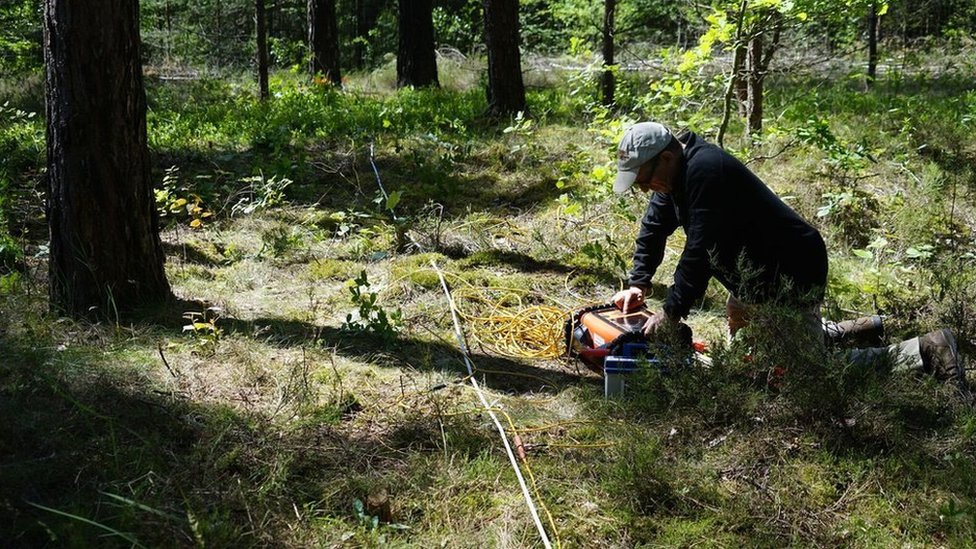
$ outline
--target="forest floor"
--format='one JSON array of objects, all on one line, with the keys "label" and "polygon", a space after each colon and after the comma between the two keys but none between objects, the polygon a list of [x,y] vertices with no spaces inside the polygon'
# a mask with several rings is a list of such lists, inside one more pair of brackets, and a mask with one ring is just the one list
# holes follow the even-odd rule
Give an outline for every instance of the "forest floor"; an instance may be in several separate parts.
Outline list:
[{"label": "forest floor", "polygon": [[[625,278],[644,196],[611,196],[612,149],[625,122],[601,114],[565,92],[574,81],[530,92],[533,118],[485,122],[483,93],[461,71],[444,90],[391,92],[382,72],[350,82],[345,95],[306,86],[291,74],[276,75],[271,105],[254,102],[250,85],[228,80],[150,81],[149,139],[159,166],[157,200],[162,209],[168,277],[178,301],[136,316],[95,323],[59,318],[48,313],[42,202],[25,182],[12,209],[20,215],[15,236],[26,244],[23,267],[0,278],[0,539],[13,546],[118,544],[132,546],[523,547],[542,546],[500,437],[472,388],[437,271],[441,271],[454,294],[479,384],[511,437],[525,452],[519,463],[552,543],[567,547],[967,546],[976,543],[976,409],[952,388],[925,376],[860,373],[838,358],[811,366],[776,333],[783,354],[747,361],[745,348],[725,341],[724,290],[714,283],[687,322],[709,347],[713,366],[636,376],[625,398],[605,399],[600,377],[563,357],[529,358],[478,320],[547,306],[563,318],[578,307],[607,301]],[[885,313],[892,342],[949,325],[970,357],[976,348],[976,93],[970,71],[883,78],[870,93],[852,79],[783,78],[770,87],[770,138],[732,149],[794,208],[821,229],[830,247],[829,316]],[[658,304],[684,243],[679,233],[671,240],[650,301]],[[554,347],[561,348],[561,325],[521,319],[520,330],[551,331]],[[19,143],[43,135],[43,123],[21,116]],[[783,381],[768,384],[770,372],[785,363]]]}]

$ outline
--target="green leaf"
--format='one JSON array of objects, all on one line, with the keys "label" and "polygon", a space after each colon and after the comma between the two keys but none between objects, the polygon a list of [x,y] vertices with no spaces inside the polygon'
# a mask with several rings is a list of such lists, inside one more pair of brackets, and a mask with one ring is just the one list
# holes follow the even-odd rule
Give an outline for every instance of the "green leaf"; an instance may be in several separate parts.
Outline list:
[{"label": "green leaf", "polygon": [[868,248],[876,250],[881,249],[887,246],[889,242],[883,237],[880,236],[867,245]]},{"label": "green leaf", "polygon": [[394,191],[388,196],[386,205],[387,209],[392,210],[398,205],[401,199],[402,193],[399,191]]},{"label": "green leaf", "polygon": [[871,251],[863,249],[855,249],[852,253],[856,256],[863,259],[873,259],[874,255]]}]

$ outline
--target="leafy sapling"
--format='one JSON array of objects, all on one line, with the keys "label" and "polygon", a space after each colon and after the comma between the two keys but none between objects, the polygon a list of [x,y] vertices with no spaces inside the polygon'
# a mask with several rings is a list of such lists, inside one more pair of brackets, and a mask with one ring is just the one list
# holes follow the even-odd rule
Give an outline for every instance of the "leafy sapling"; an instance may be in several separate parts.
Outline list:
[{"label": "leafy sapling", "polygon": [[402,325],[402,311],[398,308],[389,312],[377,303],[378,294],[372,290],[364,269],[357,278],[348,280],[345,285],[350,291],[352,303],[358,307],[358,318],[354,318],[354,313],[347,314],[346,320],[343,324],[343,329],[354,332],[375,334],[379,336],[386,342],[392,341]]}]

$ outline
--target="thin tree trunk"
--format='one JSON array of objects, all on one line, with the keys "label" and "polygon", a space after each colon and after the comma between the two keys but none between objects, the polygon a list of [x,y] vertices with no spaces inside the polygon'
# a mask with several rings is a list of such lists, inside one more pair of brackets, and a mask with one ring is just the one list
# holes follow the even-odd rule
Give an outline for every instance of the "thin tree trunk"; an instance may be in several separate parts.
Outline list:
[{"label": "thin tree trunk", "polygon": [[431,0],[400,0],[398,14],[397,87],[435,87],[439,85],[437,71],[432,14],[433,5]]},{"label": "thin tree trunk", "polygon": [[354,42],[354,48],[353,63],[356,69],[362,69],[365,65],[365,52],[366,50],[364,41],[367,40],[369,29],[366,23],[366,7],[365,5],[368,0],[355,0],[356,20],[356,39]]},{"label": "thin tree trunk", "polygon": [[171,47],[172,37],[171,18],[170,3],[168,0],[165,4],[165,34],[164,49],[165,53],[164,56],[165,64],[169,66],[171,59]]},{"label": "thin tree trunk", "polygon": [[217,0],[215,6],[216,14],[214,33],[214,46],[213,48],[218,67],[222,66],[222,58],[221,49],[223,45],[222,42],[222,5],[221,0]]},{"label": "thin tree trunk", "polygon": [[488,55],[488,85],[487,89],[488,111],[490,115],[503,115],[527,111],[525,92],[520,63],[520,42],[518,8],[518,0],[484,0],[485,39]]},{"label": "thin tree trunk", "polygon": [[[769,73],[769,68],[776,51],[778,51],[784,25],[784,19],[780,12],[774,10],[767,13],[764,19],[763,31],[756,37],[757,41],[755,53],[757,61],[753,73],[754,80],[750,94],[750,116],[749,125],[751,130],[749,134],[755,138],[761,134],[763,125],[764,85],[765,79]],[[765,40],[768,35],[770,40]]]},{"label": "thin tree trunk", "polygon": [[266,13],[265,8],[265,0],[255,0],[255,9],[257,49],[258,82],[259,86],[259,96],[262,101],[266,100],[270,97],[268,77],[268,57],[267,34],[265,20]]},{"label": "thin tree trunk", "polygon": [[743,34],[745,14],[748,6],[748,0],[742,0],[738,14],[734,42],[737,46],[732,69],[726,89],[724,100],[723,116],[717,136],[717,142],[720,147],[724,148],[724,140],[731,114],[731,105],[733,98],[737,91],[737,87],[741,77],[741,67],[743,63],[744,54],[744,50],[741,46],[744,40],[744,32]]},{"label": "thin tree trunk", "polygon": [[733,63],[734,87],[737,111],[740,117],[745,117],[747,113],[748,91],[747,44],[743,42],[738,44],[734,50]]},{"label": "thin tree trunk", "polygon": [[878,54],[877,50],[878,24],[877,5],[873,2],[870,7],[868,22],[868,66],[867,79],[866,83],[868,88],[872,86],[876,78],[877,58]]},{"label": "thin tree trunk", "polygon": [[280,4],[276,1],[274,1],[266,8],[266,35],[269,37],[274,36],[275,30],[276,14],[279,9]]},{"label": "thin tree trunk", "polygon": [[752,137],[756,136],[762,132],[763,102],[763,84],[761,60],[763,49],[763,33],[758,33],[749,42],[747,54],[747,100],[746,135]]},{"label": "thin tree trunk", "polygon": [[169,298],[170,292],[164,271],[164,256],[158,234],[158,218],[151,179],[146,130],[146,105],[141,68],[138,3],[133,0],[106,0],[94,4],[65,0],[46,0],[44,14],[44,45],[46,84],[48,188],[47,215],[50,232],[50,304],[54,310],[76,315],[113,317],[117,313]]},{"label": "thin tree trunk", "polygon": [[341,86],[341,77],[339,59],[338,33],[336,19],[335,0],[308,0],[308,37],[311,56],[311,73],[314,78],[320,75],[328,82],[337,86]]},{"label": "thin tree trunk", "polygon": [[357,39],[354,43],[354,53],[353,57],[356,68],[363,68],[367,65],[369,35],[376,23],[379,13],[379,7],[376,0],[355,0],[356,18],[356,35]]},{"label": "thin tree trunk", "polygon": [[615,103],[614,34],[614,24],[615,16],[616,0],[604,0],[604,16],[602,50],[604,70],[602,74],[601,84],[603,104],[608,107],[612,107]]}]

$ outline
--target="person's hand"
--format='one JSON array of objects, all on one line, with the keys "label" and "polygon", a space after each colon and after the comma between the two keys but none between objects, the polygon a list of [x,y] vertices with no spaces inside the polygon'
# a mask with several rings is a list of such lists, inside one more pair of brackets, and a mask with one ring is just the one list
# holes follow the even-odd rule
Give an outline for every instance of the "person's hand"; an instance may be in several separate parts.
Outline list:
[{"label": "person's hand", "polygon": [[631,309],[639,307],[640,305],[644,303],[644,293],[642,289],[638,287],[631,287],[627,289],[619,291],[613,296],[612,301],[621,311],[626,312]]},{"label": "person's hand", "polygon": [[673,328],[676,321],[670,317],[663,311],[653,313],[652,315],[643,326],[642,331],[645,336],[650,336],[663,329]]}]

